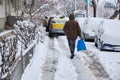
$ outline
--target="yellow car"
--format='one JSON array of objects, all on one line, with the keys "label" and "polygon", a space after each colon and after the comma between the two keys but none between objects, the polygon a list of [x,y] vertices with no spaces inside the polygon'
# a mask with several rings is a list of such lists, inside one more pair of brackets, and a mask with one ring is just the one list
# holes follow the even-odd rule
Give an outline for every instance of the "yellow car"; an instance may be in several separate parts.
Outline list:
[{"label": "yellow car", "polygon": [[50,38],[52,36],[57,36],[61,34],[64,34],[63,28],[65,24],[65,22],[68,20],[64,18],[53,18],[52,20],[51,18],[49,29],[49,34]]}]

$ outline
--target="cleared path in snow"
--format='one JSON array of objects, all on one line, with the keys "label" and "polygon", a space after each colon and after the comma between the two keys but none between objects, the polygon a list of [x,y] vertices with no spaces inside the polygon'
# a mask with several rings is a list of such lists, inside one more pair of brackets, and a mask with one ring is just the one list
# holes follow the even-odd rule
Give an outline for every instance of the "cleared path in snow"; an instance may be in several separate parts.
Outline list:
[{"label": "cleared path in snow", "polygon": [[72,61],[75,67],[76,67],[76,71],[78,75],[78,80],[97,80],[93,75],[90,70],[80,59],[74,58]]},{"label": "cleared path in snow", "polygon": [[[75,54],[76,56],[72,59],[71,60],[71,61],[76,69],[77,76],[77,80],[97,80],[93,75],[89,68],[88,68],[86,64],[84,64],[80,57],[78,57],[80,56]],[[64,37],[59,37],[58,40],[59,43],[60,41],[59,46],[61,49],[62,50],[64,51],[64,54],[62,54],[67,56],[70,57],[70,53],[69,49],[66,38]],[[69,58],[69,59],[70,59],[71,58]]]},{"label": "cleared path in snow", "polygon": [[[61,74],[63,75],[58,75],[59,73],[63,73],[61,72],[66,68],[59,70],[61,69],[57,69],[57,65],[59,68],[60,64],[62,64],[65,62],[60,62],[62,63],[58,64],[59,63],[59,59],[62,54],[67,59],[69,59],[68,62],[71,61],[71,63],[73,64],[69,64],[69,66],[73,65],[74,68],[75,66],[75,71],[76,71],[75,73],[77,73],[77,77],[75,79],[75,77],[73,74],[74,80],[78,79],[76,80],[112,80],[109,77],[109,76],[102,66],[98,60],[100,60],[93,54],[91,54],[95,52],[92,51],[92,53],[90,52],[87,53],[83,52],[75,52],[75,57],[72,59],[70,59],[70,53],[67,40],[65,36],[61,36],[57,38],[49,38],[49,44],[48,49],[47,53],[48,52],[46,56],[46,60],[43,66],[42,67],[42,80],[57,80],[57,78],[61,76],[66,78],[65,80],[69,80],[70,79],[69,76],[68,77],[68,78],[65,77],[67,76],[63,76],[68,72]],[[70,73],[69,73],[67,75],[71,74],[70,75],[72,74]],[[56,79],[56,75],[57,73],[57,77]],[[69,70],[68,68],[67,71]],[[69,71],[71,72],[71,70]],[[74,70],[72,71],[74,72]]]},{"label": "cleared path in snow", "polygon": [[[55,80],[60,79],[60,77],[64,80],[74,80],[72,79],[77,80],[96,80],[89,69],[88,68],[83,62],[82,64],[82,60],[77,57],[77,59],[75,56],[75,58],[71,60],[70,57],[70,53],[67,41],[65,36],[60,37],[62,36],[58,37],[59,38],[51,38],[48,40],[49,46],[47,47],[49,47],[47,52],[48,52],[46,56],[46,60],[43,66],[42,67],[42,80]],[[64,61],[62,62],[59,60],[63,58],[61,56],[61,55],[64,56],[63,60],[64,59],[67,61],[62,60]],[[73,68],[70,69],[70,67],[68,70],[67,66],[70,66],[68,67],[72,66],[75,67]],[[63,68],[57,69],[57,65],[59,68],[59,66],[63,66]],[[69,64],[66,66],[64,66],[64,64]],[[77,78],[76,76],[75,74],[77,74]],[[64,63],[65,61],[67,63]],[[75,73],[74,70],[74,69],[75,68],[75,69]],[[58,64],[59,63],[61,64]],[[70,64],[71,63],[73,64]],[[64,68],[65,67],[67,68]]]},{"label": "cleared path in snow", "polygon": [[54,39],[55,38],[51,39],[53,38],[49,38],[48,42],[49,40],[48,44],[48,48],[45,62],[43,66],[42,67],[42,80],[49,80],[47,79],[51,80],[54,80],[54,76],[56,71],[56,66],[58,62],[58,56],[54,47],[55,46]]}]

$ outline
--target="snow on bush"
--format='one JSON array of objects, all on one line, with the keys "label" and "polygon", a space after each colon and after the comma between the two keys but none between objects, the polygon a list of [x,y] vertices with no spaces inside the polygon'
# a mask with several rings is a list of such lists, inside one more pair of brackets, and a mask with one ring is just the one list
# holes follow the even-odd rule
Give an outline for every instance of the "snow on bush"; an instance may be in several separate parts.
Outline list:
[{"label": "snow on bush", "polygon": [[[29,48],[32,43],[36,40],[43,41],[44,35],[43,37],[44,31],[44,29],[40,26],[37,24],[33,22],[27,21],[16,21],[18,22],[14,25],[14,29],[9,34],[6,38],[0,39],[0,79],[3,80],[9,80],[12,73],[12,68],[14,65],[17,58],[18,57],[19,57],[21,52]],[[0,36],[4,36],[2,35],[0,34]]]},{"label": "snow on bush", "polygon": [[2,37],[1,41],[0,39],[0,78],[1,80],[5,80],[9,79],[10,75],[9,75],[11,72],[11,68],[14,62],[15,62],[16,48],[16,40],[17,42],[15,35],[14,35],[11,33],[10,32],[8,36],[8,33],[6,38],[5,35],[0,37]]},{"label": "snow on bush", "polygon": [[15,33],[22,44],[22,48],[24,49],[28,48],[29,44],[33,43],[32,42],[35,38],[35,32],[36,28],[35,24],[31,23],[33,22],[25,21],[17,21],[17,23],[13,26],[15,27],[14,32]]}]

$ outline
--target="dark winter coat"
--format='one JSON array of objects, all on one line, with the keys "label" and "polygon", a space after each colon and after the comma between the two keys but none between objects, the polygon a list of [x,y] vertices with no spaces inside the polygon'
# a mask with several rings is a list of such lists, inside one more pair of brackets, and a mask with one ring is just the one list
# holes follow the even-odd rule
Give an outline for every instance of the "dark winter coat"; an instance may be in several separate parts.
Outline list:
[{"label": "dark winter coat", "polygon": [[81,37],[81,30],[78,22],[74,20],[76,19],[75,18],[73,14],[70,14],[69,19],[70,20],[66,22],[64,28],[63,27],[64,32],[67,37],[68,40],[74,40],[78,37],[77,36]]},{"label": "dark winter coat", "polygon": [[45,17],[42,22],[44,27],[48,26],[48,21]]}]

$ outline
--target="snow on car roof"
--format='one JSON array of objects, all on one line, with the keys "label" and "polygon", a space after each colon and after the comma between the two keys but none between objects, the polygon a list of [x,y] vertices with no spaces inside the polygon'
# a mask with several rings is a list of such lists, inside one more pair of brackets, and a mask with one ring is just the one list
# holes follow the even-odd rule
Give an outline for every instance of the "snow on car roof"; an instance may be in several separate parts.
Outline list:
[{"label": "snow on car roof", "polygon": [[88,19],[89,23],[98,25],[103,19],[104,18],[94,17],[89,17]]},{"label": "snow on car roof", "polygon": [[102,26],[105,32],[106,33],[113,36],[119,36],[120,32],[120,21],[118,20],[104,19]]},{"label": "snow on car roof", "polygon": [[118,31],[119,30],[120,32],[120,21],[118,20],[105,19],[104,18],[103,25],[104,29],[108,29],[108,30],[112,29]]},{"label": "snow on car roof", "polygon": [[95,17],[90,17],[86,19],[83,24],[83,31],[86,33],[91,34],[91,31],[93,35],[94,34],[93,31],[96,30],[96,29],[98,26],[102,21],[103,20],[105,20],[103,18]]},{"label": "snow on car roof", "polygon": [[98,28],[99,31],[100,29],[100,32],[103,32],[101,37],[102,41],[103,41],[107,43],[116,45],[120,44],[120,35],[119,37],[120,33],[120,21],[119,20],[109,19],[104,19],[104,20],[100,25]]},{"label": "snow on car roof", "polygon": [[64,18],[53,18],[52,21],[54,23],[65,23],[67,20]]}]

